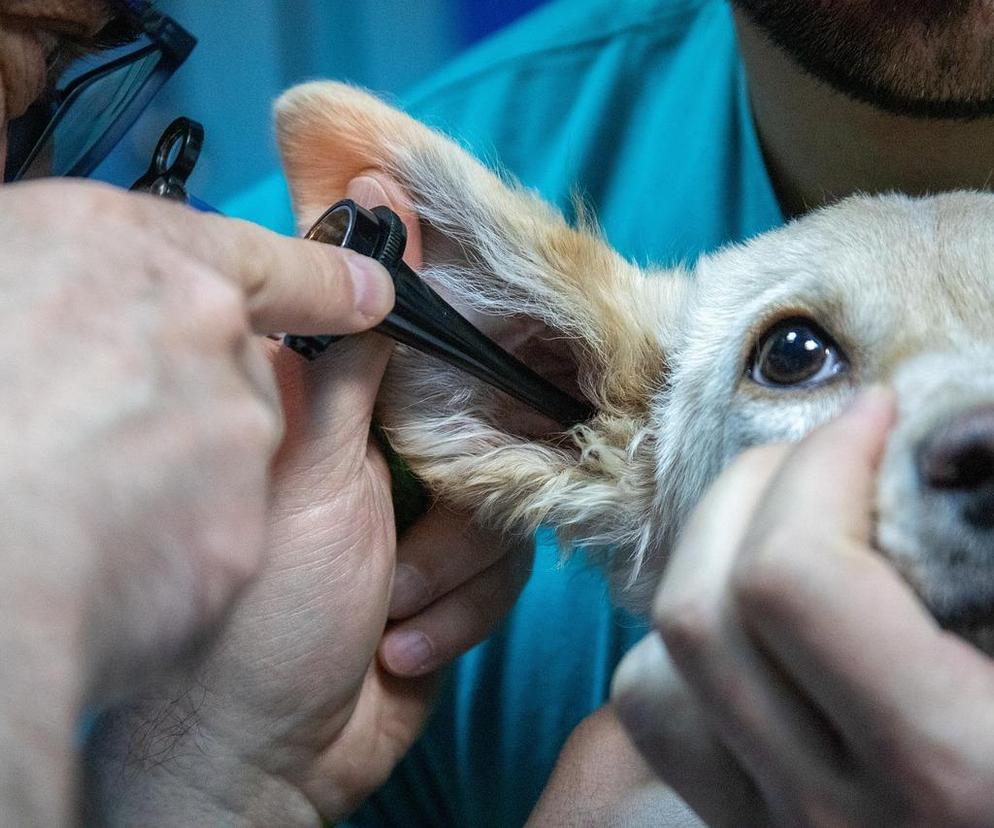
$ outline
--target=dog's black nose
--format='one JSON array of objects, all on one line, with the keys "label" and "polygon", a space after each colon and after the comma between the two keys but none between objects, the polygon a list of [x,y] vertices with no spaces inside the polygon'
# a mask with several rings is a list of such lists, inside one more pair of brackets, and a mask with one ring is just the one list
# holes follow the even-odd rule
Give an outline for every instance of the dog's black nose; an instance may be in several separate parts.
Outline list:
[{"label": "dog's black nose", "polygon": [[962,502],[962,511],[965,521],[978,528],[994,528],[994,406],[986,405],[964,411],[932,431],[920,443],[917,454],[918,471],[923,484],[930,489],[957,496]]}]

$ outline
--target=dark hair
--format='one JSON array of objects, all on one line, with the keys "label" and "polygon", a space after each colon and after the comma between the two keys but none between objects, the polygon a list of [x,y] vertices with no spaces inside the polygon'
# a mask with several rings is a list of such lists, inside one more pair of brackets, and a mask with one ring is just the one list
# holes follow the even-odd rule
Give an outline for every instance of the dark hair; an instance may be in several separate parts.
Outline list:
[{"label": "dark hair", "polygon": [[97,48],[110,48],[126,44],[136,39],[140,33],[140,14],[153,4],[146,2],[129,2],[125,0],[101,0],[109,9],[113,15],[109,22],[94,36],[92,43]]}]

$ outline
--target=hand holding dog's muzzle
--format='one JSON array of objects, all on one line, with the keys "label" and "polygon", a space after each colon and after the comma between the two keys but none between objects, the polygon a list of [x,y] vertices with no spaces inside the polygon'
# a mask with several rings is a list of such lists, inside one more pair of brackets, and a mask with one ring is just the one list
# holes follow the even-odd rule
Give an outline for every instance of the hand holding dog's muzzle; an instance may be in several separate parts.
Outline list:
[{"label": "hand holding dog's muzzle", "polygon": [[624,660],[615,677],[613,703],[648,763],[710,824],[982,825],[991,823],[994,741],[986,724],[994,704],[994,661],[940,629],[907,584],[872,547],[872,503],[877,467],[894,414],[890,397],[872,391],[838,419],[817,430],[795,447],[769,446],[745,454],[722,475],[691,518],[657,595],[654,632]]}]

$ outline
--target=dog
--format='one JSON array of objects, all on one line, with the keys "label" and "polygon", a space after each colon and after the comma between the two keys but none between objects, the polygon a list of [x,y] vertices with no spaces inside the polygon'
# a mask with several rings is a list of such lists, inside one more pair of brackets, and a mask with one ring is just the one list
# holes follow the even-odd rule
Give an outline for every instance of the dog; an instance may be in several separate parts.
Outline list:
[{"label": "dog", "polygon": [[436,497],[508,532],[527,533],[544,524],[555,529],[564,548],[580,545],[603,566],[622,605],[644,612],[680,529],[709,484],[734,457],[752,445],[797,440],[841,411],[861,386],[885,382],[897,391],[899,413],[878,477],[875,545],[900,570],[938,619],[990,649],[994,617],[994,334],[994,196],[966,191],[923,198],[855,196],[791,222],[785,227],[703,257],[691,268],[641,269],[612,251],[587,217],[573,227],[536,195],[488,170],[457,144],[363,91],[341,84],[314,82],[289,91],[277,103],[277,133],[295,208],[302,229],[344,193],[348,180],[371,167],[391,176],[407,191],[422,228],[425,278],[477,320],[523,321],[545,332],[575,373],[571,386],[597,409],[592,419],[563,433],[525,428],[508,397],[434,359],[398,346],[382,388],[377,415],[390,442]]}]

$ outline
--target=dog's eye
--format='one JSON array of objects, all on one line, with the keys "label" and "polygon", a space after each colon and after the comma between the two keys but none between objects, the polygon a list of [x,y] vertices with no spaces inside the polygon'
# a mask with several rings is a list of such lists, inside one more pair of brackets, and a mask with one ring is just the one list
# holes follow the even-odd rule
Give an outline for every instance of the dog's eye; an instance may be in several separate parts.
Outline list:
[{"label": "dog's eye", "polygon": [[760,337],[752,357],[750,369],[751,378],[757,383],[768,386],[806,386],[822,382],[844,371],[848,366],[844,357],[834,340],[816,323],[809,319],[801,317],[794,317],[778,322]]}]

